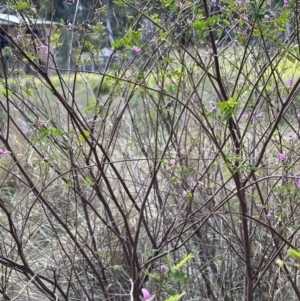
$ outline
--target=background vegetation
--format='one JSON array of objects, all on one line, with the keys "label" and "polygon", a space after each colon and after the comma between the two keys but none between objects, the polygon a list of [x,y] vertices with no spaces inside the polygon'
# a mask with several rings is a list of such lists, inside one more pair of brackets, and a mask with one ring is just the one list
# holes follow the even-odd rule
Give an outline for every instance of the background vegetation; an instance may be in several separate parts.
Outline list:
[{"label": "background vegetation", "polygon": [[[24,21],[15,36],[5,35],[10,47],[1,50],[1,61],[4,66],[7,53],[24,63],[30,71],[14,66],[4,67],[0,85],[1,102],[0,161],[0,292],[3,300],[223,300],[298,300],[300,296],[298,270],[299,207],[300,203],[299,142],[299,11],[297,1],[172,1],[121,1],[112,3],[98,2],[42,2],[8,1],[9,9]],[[32,30],[36,16],[58,21],[44,39],[24,37],[24,29]],[[104,45],[112,50],[106,62],[98,62]],[[88,73],[81,68],[86,64],[94,66]],[[118,12],[126,19],[116,16],[116,21],[107,21]],[[108,37],[110,24],[113,29],[113,39]],[[90,58],[83,60],[83,53],[88,53]]]}]

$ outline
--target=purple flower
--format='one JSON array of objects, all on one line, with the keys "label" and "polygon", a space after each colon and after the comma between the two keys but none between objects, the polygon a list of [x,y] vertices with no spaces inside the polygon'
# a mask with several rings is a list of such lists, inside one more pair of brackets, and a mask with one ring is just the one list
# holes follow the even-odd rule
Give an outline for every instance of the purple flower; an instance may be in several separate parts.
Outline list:
[{"label": "purple flower", "polygon": [[270,16],[266,14],[265,16],[264,14],[264,19],[266,20],[270,19]]},{"label": "purple flower", "polygon": [[45,125],[45,121],[43,119],[39,118],[38,121],[38,125],[40,126],[44,126]]},{"label": "purple flower", "polygon": [[190,185],[190,188],[193,189],[197,186],[198,182],[196,181],[192,181]]},{"label": "purple flower", "polygon": [[293,84],[293,82],[290,78],[286,83],[286,87],[289,88],[291,88]]},{"label": "purple flower", "polygon": [[269,220],[272,216],[273,212],[271,211],[270,211],[266,214],[266,218]]},{"label": "purple flower", "polygon": [[88,122],[89,124],[93,125],[99,120],[97,119],[89,119]]},{"label": "purple flower", "polygon": [[286,155],[284,153],[280,153],[279,155],[279,159],[282,161],[284,161],[286,159]]},{"label": "purple flower", "polygon": [[182,196],[185,197],[187,196],[187,191],[183,190],[182,192]]},{"label": "purple flower", "polygon": [[0,156],[1,158],[5,157],[5,156],[8,152],[1,149],[0,150]]},{"label": "purple flower", "polygon": [[176,162],[173,158],[171,161],[170,159],[167,169],[168,170],[174,167]]},{"label": "purple flower", "polygon": [[297,181],[297,188],[299,188],[300,190],[300,177]]},{"label": "purple flower", "polygon": [[236,4],[238,6],[245,5],[249,3],[249,0],[244,0],[242,1],[237,1]]},{"label": "purple flower", "polygon": [[248,119],[248,114],[247,113],[243,113],[241,117],[243,119]]},{"label": "purple flower", "polygon": [[141,52],[141,48],[136,46],[134,46],[133,49],[137,54]]},{"label": "purple flower", "polygon": [[143,288],[142,288],[141,292],[142,290],[143,299],[146,300],[151,298],[151,294],[150,293],[147,289]]},{"label": "purple flower", "polygon": [[263,113],[259,113],[255,115],[254,118],[254,122],[258,122],[257,123],[262,121],[263,117]]},{"label": "purple flower", "polygon": [[178,8],[183,8],[184,4],[181,2],[179,2],[178,6],[180,7]]},{"label": "purple flower", "polygon": [[67,29],[68,31],[72,31],[73,30],[73,26],[71,22],[68,20],[67,23]]},{"label": "purple flower", "polygon": [[48,55],[49,51],[49,50],[48,46],[44,45],[42,45],[41,48],[42,52],[46,55]]},{"label": "purple flower", "polygon": [[161,274],[165,275],[168,274],[169,270],[169,268],[164,264],[163,263],[160,267],[160,270]]},{"label": "purple flower", "polygon": [[282,6],[286,7],[289,6],[289,2],[286,0],[284,0],[284,5]]},{"label": "purple flower", "polygon": [[297,117],[300,121],[300,112],[297,113]]},{"label": "purple flower", "polygon": [[214,55],[213,54],[212,50],[208,50],[207,52],[206,50],[206,55],[210,57]]},{"label": "purple flower", "polygon": [[288,135],[288,140],[291,141],[292,141],[296,138],[295,135],[291,134]]}]

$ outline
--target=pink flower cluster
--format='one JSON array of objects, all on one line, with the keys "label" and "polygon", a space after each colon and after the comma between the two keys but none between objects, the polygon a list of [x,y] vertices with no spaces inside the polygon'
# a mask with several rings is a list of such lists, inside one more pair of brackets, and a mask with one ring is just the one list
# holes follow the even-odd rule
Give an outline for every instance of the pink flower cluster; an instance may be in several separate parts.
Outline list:
[{"label": "pink flower cluster", "polygon": [[286,87],[289,88],[291,88],[293,84],[293,82],[290,78],[286,83]]},{"label": "pink flower cluster", "polygon": [[0,149],[0,158],[1,158],[5,157],[7,153],[10,153],[6,151],[5,151],[2,149]]},{"label": "pink flower cluster", "polygon": [[280,161],[285,161],[286,157],[285,153],[280,153],[279,156]]},{"label": "pink flower cluster", "polygon": [[142,51],[140,47],[135,46],[134,45],[133,50],[138,54]]},{"label": "pink flower cluster", "polygon": [[48,55],[49,51],[49,50],[48,46],[44,45],[43,44],[40,48],[43,53],[43,54]]},{"label": "pink flower cluster", "polygon": [[141,289],[142,297],[142,301],[152,301],[156,296],[154,293],[152,296],[150,292],[148,292],[150,291],[144,288]]},{"label": "pink flower cluster", "polygon": [[240,6],[248,4],[250,0],[240,0],[242,1],[237,1],[236,4],[238,6]]},{"label": "pink flower cluster", "polygon": [[185,197],[183,198],[187,197],[188,193],[192,191],[190,190],[194,190],[198,184],[198,181],[192,181],[190,184],[190,189],[188,190],[183,190],[181,195],[183,196],[181,197]]},{"label": "pink flower cluster", "polygon": [[146,300],[150,298],[151,296],[150,292],[146,289],[144,288],[142,288],[142,293],[144,300]]}]

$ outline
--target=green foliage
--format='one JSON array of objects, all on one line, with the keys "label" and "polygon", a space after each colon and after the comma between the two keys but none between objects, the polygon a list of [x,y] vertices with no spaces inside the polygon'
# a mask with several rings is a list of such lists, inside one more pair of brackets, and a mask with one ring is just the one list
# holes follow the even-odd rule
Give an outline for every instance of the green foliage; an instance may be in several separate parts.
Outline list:
[{"label": "green foliage", "polygon": [[236,93],[234,96],[230,98],[226,101],[219,102],[217,105],[217,106],[223,114],[222,115],[222,120],[225,121],[229,120],[231,118],[238,106],[239,105],[238,96]]},{"label": "green foliage", "polygon": [[200,37],[204,37],[207,36],[207,32],[209,28],[211,28],[217,24],[220,20],[220,16],[215,15],[204,19],[203,15],[201,13],[197,15],[197,19],[191,24],[192,28],[196,30]]},{"label": "green foliage", "polygon": [[141,32],[139,31],[130,30],[130,31],[126,33],[126,35],[122,38],[115,41],[112,45],[113,48],[115,49],[119,49],[123,47],[124,47],[127,49],[132,49],[133,46],[137,46],[140,44],[142,35],[141,36]]},{"label": "green foliage", "polygon": [[159,24],[161,23],[161,20],[158,14],[155,13],[151,15],[151,19],[152,19],[154,23]]},{"label": "green foliage", "polygon": [[61,39],[61,33],[59,32],[55,32],[52,39],[50,41],[56,49],[59,49],[61,47],[63,43]]},{"label": "green foliage", "polygon": [[42,135],[43,137],[50,136],[60,136],[64,134],[63,130],[59,128],[43,128],[45,127],[41,128],[40,127],[39,131]]},{"label": "green foliage", "polygon": [[91,186],[95,185],[94,184],[94,181],[90,178],[86,178],[85,181],[84,185],[88,187]]},{"label": "green foliage", "polygon": [[176,10],[177,6],[178,5],[176,5],[174,0],[159,0],[159,1],[162,5],[162,6],[171,10],[171,11]]},{"label": "green foliage", "polygon": [[90,103],[91,104],[84,109],[84,113],[92,113],[96,112],[98,107],[96,99],[92,97],[90,97],[89,101]]},{"label": "green foliage", "polygon": [[78,141],[81,143],[87,142],[86,141],[90,136],[90,132],[86,130],[83,130],[83,134],[80,134],[78,138]]},{"label": "green foliage", "polygon": [[12,96],[13,95],[11,91],[5,88],[1,88],[0,86],[0,95],[5,95]]},{"label": "green foliage", "polygon": [[294,249],[290,249],[288,252],[289,255],[293,258],[298,261],[300,261],[300,252]]},{"label": "green foliage", "polygon": [[287,23],[290,18],[290,10],[288,9],[284,9],[286,10],[283,10],[279,18],[276,18],[276,25],[280,27],[280,28],[284,28],[285,27]]},{"label": "green foliage", "polygon": [[187,176],[192,175],[196,175],[197,173],[198,172],[190,167],[184,167],[182,170],[182,175]]},{"label": "green foliage", "polygon": [[171,296],[164,300],[165,301],[177,301],[181,299],[186,293],[180,293],[182,294],[178,294]]},{"label": "green foliage", "polygon": [[194,254],[188,254],[187,256],[183,258],[180,262],[173,267],[172,266],[171,271],[172,273],[176,273],[177,272],[191,260],[194,258]]},{"label": "green foliage", "polygon": [[97,22],[96,26],[95,26],[91,28],[98,34],[102,34],[104,30],[104,28],[101,22]]},{"label": "green foliage", "polygon": [[17,10],[19,10],[30,9],[31,7],[29,3],[24,1],[19,1],[21,2],[17,2],[17,3],[12,5],[11,8]]}]

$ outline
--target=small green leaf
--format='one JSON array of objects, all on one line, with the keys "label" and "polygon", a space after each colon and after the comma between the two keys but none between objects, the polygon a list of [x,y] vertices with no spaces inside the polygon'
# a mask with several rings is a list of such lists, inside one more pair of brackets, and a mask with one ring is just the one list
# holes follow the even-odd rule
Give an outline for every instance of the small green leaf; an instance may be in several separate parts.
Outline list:
[{"label": "small green leaf", "polygon": [[191,253],[189,254],[184,258],[175,266],[171,269],[171,272],[174,273],[180,269],[189,261],[194,258],[194,255]]},{"label": "small green leaf", "polygon": [[180,294],[173,295],[164,300],[165,301],[177,301],[181,299],[186,293],[184,292]]},{"label": "small green leaf", "polygon": [[172,177],[171,180],[172,185],[173,184],[177,184],[178,180],[176,177]]},{"label": "small green leaf", "polygon": [[90,132],[86,130],[83,130],[83,135],[79,135],[79,139],[78,137],[79,142],[83,143],[84,141],[85,143],[86,139],[90,137]]},{"label": "small green leaf", "polygon": [[176,271],[176,272],[172,274],[175,279],[181,282],[186,283],[191,279],[183,273],[178,271]]},{"label": "small green leaf", "polygon": [[4,89],[0,89],[0,95],[6,95],[7,93],[8,96],[12,96],[12,92],[7,89],[3,88]]},{"label": "small green leaf", "polygon": [[56,136],[60,136],[64,134],[63,130],[62,130],[58,128],[46,128],[44,127],[39,129],[40,133],[41,133],[45,136],[52,135]]},{"label": "small green leaf", "polygon": [[128,49],[133,48],[131,47],[136,46],[140,43],[142,35],[140,31],[129,31],[126,35],[125,37],[115,40],[116,41],[112,43],[112,48],[114,49],[118,49],[124,47],[125,47]]},{"label": "small green leaf", "polygon": [[55,32],[52,39],[49,41],[55,46],[53,47],[58,48],[62,46],[62,42],[60,38],[61,38],[61,34],[59,32]]},{"label": "small green leaf", "polygon": [[88,178],[90,177],[86,178],[84,184],[86,185],[84,186],[90,187],[88,186],[93,186],[94,185],[94,181],[90,178]]},{"label": "small green leaf", "polygon": [[94,28],[95,32],[98,32],[96,33],[101,34],[104,30],[104,28],[101,22],[98,22],[96,26]]},{"label": "small green leaf", "polygon": [[151,15],[151,17],[155,24],[156,23],[158,24],[161,23],[161,21],[158,14],[154,13],[156,14]]},{"label": "small green leaf", "polygon": [[22,2],[18,2],[17,4],[11,6],[11,8],[17,10],[29,9],[32,7],[29,5],[30,4],[24,1],[20,1]]},{"label": "small green leaf", "polygon": [[67,188],[72,188],[73,186],[71,182],[69,182],[64,185],[66,189]]},{"label": "small green leaf", "polygon": [[294,249],[290,249],[288,252],[289,255],[295,259],[300,261],[300,252]]},{"label": "small green leaf", "polygon": [[50,135],[58,136],[63,135],[64,132],[62,132],[64,131],[58,128],[50,128],[49,129],[48,128]]},{"label": "small green leaf", "polygon": [[290,55],[287,55],[287,58],[290,62],[295,63],[296,60],[294,56]]},{"label": "small green leaf", "polygon": [[192,23],[192,27],[196,30],[201,31],[206,29],[208,25],[206,21],[204,20],[200,20],[196,21]]}]

